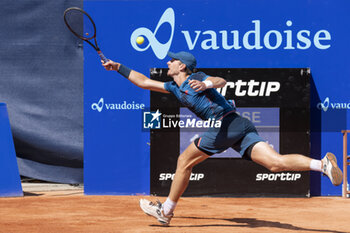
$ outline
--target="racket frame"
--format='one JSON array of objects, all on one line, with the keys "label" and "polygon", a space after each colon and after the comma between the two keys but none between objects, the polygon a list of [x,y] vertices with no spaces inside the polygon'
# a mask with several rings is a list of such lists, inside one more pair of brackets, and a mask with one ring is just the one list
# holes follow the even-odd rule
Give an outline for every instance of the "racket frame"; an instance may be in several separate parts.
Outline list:
[{"label": "racket frame", "polygon": [[[68,28],[75,36],[91,45],[97,52],[101,59],[105,62],[109,61],[108,60],[101,51],[99,47],[98,46],[96,38],[96,26],[92,18],[87,12],[80,8],[76,7],[69,7],[71,8],[67,8],[64,12],[63,18],[65,23]],[[89,18],[92,24],[94,29],[94,33],[92,37],[89,37],[87,38],[80,35],[73,30],[67,21],[67,20],[66,16],[68,12],[73,11],[71,10],[79,11]],[[95,44],[89,41],[93,39]]]}]

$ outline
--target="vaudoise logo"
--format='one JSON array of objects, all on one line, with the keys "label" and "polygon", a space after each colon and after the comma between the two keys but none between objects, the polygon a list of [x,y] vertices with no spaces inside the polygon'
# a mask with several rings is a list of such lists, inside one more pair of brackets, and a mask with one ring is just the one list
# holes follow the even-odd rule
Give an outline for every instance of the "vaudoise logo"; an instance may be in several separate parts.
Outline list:
[{"label": "vaudoise logo", "polygon": [[[331,48],[331,33],[325,29],[308,29],[306,28],[300,29],[300,25],[293,25],[293,21],[289,19],[284,22],[278,22],[268,25],[263,20],[257,19],[253,15],[250,24],[247,28],[242,28],[238,22],[226,22],[221,25],[217,25],[217,29],[211,27],[206,30],[181,30],[179,35],[187,45],[188,50],[193,50],[198,48],[204,50],[232,50],[232,51],[244,49],[249,50],[263,50],[261,49],[274,50],[280,49],[287,50],[306,50],[311,48],[315,48],[321,50],[325,50]],[[173,8],[167,8],[163,13],[160,18],[157,25],[153,31],[154,25],[145,25],[134,30],[131,35],[130,42],[133,48],[139,52],[143,52],[147,50],[151,47],[155,55],[159,59],[164,59],[171,46],[176,29],[175,21],[175,12]],[[164,24],[169,24],[171,28],[167,43],[161,43],[156,37],[158,30]],[[188,22],[182,23],[180,29],[191,28],[195,25],[202,23],[194,20]],[[137,37],[144,37],[148,40],[148,44],[141,47],[137,44]],[[226,25],[232,25],[225,30]],[[182,42],[177,39],[177,43]],[[153,15],[154,11],[149,13]],[[261,30],[263,27],[265,30]]]},{"label": "vaudoise logo", "polygon": [[329,110],[327,109],[338,110],[350,110],[350,102],[331,102],[329,97],[326,97],[324,101],[317,104],[317,108],[326,112]]},{"label": "vaudoise logo", "polygon": [[94,103],[91,104],[91,109],[97,111],[97,112],[101,112],[105,109],[106,110],[141,110],[145,109],[145,104],[141,103],[138,103],[134,101],[128,102],[129,101],[124,101],[117,103],[115,103],[105,102],[104,97],[100,98],[98,102]]},{"label": "vaudoise logo", "polygon": [[[174,11],[172,8],[168,8],[163,14],[160,19],[153,33],[149,28],[142,27],[137,29],[131,34],[130,41],[133,48],[138,51],[144,51],[151,47],[154,53],[158,59],[164,59],[166,56],[170,48],[172,41],[174,33],[175,21],[175,16]],[[162,43],[158,41],[155,35],[157,34],[158,30],[164,23],[169,23],[171,27],[171,33],[169,39],[166,43],[162,44]],[[146,47],[142,48],[139,47],[136,41],[139,36],[142,36],[147,38],[149,42],[149,43]]]}]

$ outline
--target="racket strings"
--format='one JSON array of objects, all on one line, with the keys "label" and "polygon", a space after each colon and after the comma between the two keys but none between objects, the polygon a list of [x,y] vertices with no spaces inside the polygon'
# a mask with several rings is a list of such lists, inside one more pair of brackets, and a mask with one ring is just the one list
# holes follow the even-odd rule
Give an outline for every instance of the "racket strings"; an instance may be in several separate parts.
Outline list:
[{"label": "racket strings", "polygon": [[70,30],[82,39],[87,40],[89,40],[95,37],[95,26],[94,24],[88,16],[82,12],[78,10],[74,10],[67,11],[65,15],[65,21]]}]

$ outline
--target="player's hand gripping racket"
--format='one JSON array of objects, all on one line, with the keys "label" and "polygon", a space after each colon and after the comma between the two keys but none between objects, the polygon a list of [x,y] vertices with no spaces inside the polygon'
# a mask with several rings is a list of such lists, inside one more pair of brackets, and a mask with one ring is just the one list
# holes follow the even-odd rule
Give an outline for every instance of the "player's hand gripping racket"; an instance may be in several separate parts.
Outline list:
[{"label": "player's hand gripping racket", "polygon": [[[103,62],[107,62],[108,60],[101,51],[99,47],[98,46],[96,38],[96,26],[90,15],[89,15],[83,10],[77,7],[72,7],[67,9],[66,9],[64,13],[64,21],[69,30],[76,36],[81,39],[85,41],[89,44],[95,49],[102,60]],[[94,40],[94,44],[90,41]]]}]

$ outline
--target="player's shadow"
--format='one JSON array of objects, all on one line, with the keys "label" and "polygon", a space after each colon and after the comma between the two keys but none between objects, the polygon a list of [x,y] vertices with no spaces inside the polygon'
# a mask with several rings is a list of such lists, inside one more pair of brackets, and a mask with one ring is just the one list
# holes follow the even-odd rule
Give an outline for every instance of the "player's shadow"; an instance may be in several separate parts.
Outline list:
[{"label": "player's shadow", "polygon": [[23,195],[26,196],[40,196],[44,194],[39,194],[31,192],[23,192]]},{"label": "player's shadow", "polygon": [[[195,217],[177,216],[176,218],[192,219],[201,220],[201,219],[206,220],[217,220],[226,221],[230,223],[236,223],[234,224],[212,224],[190,225],[170,225],[170,227],[179,228],[196,227],[194,228],[201,227],[232,227],[236,228],[240,227],[245,228],[255,228],[266,227],[279,229],[283,229],[299,231],[319,232],[340,233],[349,233],[349,232],[321,229],[317,229],[307,228],[295,226],[291,224],[278,222],[273,221],[261,220],[254,218],[215,218]],[[155,226],[157,225],[153,225],[151,226]]]}]

